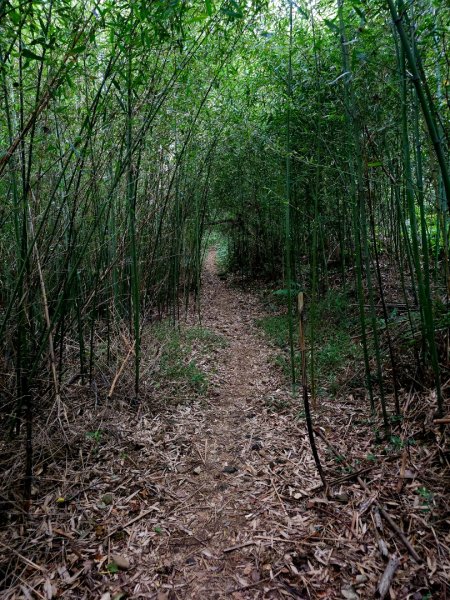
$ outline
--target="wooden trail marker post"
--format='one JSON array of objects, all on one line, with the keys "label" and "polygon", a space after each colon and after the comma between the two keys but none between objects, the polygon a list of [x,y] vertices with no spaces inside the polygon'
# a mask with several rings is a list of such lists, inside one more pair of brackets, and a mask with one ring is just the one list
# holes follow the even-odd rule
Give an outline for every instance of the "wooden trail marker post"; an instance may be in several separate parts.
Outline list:
[{"label": "wooden trail marker post", "polygon": [[298,299],[299,323],[299,339],[300,349],[303,354],[305,348],[304,337],[303,321],[304,299],[304,293],[300,292],[298,295]]}]

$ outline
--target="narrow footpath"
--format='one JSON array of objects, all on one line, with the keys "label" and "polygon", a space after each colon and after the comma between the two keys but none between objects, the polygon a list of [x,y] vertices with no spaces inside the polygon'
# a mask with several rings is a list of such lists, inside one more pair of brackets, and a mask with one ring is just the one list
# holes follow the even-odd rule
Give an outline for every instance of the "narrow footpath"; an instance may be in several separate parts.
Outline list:
[{"label": "narrow footpath", "polygon": [[308,531],[308,521],[301,501],[307,490],[318,484],[303,427],[272,407],[290,402],[288,390],[284,389],[272,359],[273,352],[253,323],[262,311],[257,298],[229,286],[216,275],[215,253],[211,252],[207,259],[201,300],[203,326],[224,337],[226,344],[217,350],[206,368],[210,373],[210,391],[207,402],[178,407],[162,443],[168,466],[159,482],[169,500],[158,508],[158,514],[149,522],[141,521],[133,535],[136,542],[145,538],[147,530],[155,527],[155,521],[162,525],[165,534],[150,551],[151,562],[147,563],[146,576],[141,572],[134,593],[160,589],[158,599],[193,598],[197,599],[307,597],[298,586],[292,588],[278,576],[297,572],[298,550],[302,540],[316,530]]}]

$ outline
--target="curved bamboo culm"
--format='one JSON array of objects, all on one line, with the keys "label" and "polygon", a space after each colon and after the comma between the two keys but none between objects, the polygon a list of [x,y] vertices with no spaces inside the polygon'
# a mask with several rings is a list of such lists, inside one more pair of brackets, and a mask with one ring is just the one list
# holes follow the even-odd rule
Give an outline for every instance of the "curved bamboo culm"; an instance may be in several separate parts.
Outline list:
[{"label": "curved bamboo culm", "polygon": [[434,148],[441,173],[447,201],[447,205],[450,209],[450,175],[447,160],[444,151],[442,141],[439,135],[439,131],[434,117],[435,107],[430,105],[424,89],[426,82],[420,75],[417,60],[417,56],[414,51],[414,45],[408,39],[403,23],[405,11],[403,0],[399,0],[398,4],[400,13],[398,12],[393,0],[387,0],[391,15],[398,32],[401,44],[407,60],[409,68],[412,74],[412,82],[415,88],[417,95],[428,130]]}]

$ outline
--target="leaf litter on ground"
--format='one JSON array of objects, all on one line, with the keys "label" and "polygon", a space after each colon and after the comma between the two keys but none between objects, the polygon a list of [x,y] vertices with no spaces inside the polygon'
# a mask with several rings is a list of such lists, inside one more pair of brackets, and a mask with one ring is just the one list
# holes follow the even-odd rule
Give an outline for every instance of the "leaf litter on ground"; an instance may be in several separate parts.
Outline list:
[{"label": "leaf litter on ground", "polygon": [[[194,341],[190,348],[209,383],[205,394],[197,395],[178,381],[170,403],[170,382],[150,391],[137,411],[119,396],[127,387],[127,374],[118,382],[114,397],[104,404],[95,402],[89,390],[80,386],[65,391],[69,425],[63,433],[42,426],[36,441],[37,456],[32,508],[25,519],[15,484],[21,462],[6,461],[2,488],[7,500],[0,536],[3,585],[0,597],[9,600],[16,598],[153,598],[162,599],[195,598],[343,598],[352,599],[373,597],[382,582],[391,556],[399,557],[388,586],[392,598],[444,597],[450,577],[449,514],[445,492],[449,477],[441,462],[446,438],[434,427],[435,443],[402,446],[394,441],[386,454],[369,440],[363,422],[368,412],[355,395],[322,401],[314,417],[323,437],[317,440],[334,493],[326,499],[312,460],[298,399],[292,398],[280,369],[274,366],[273,349],[253,324],[265,315],[257,296],[216,277],[213,252],[207,258],[202,297],[202,327],[224,341],[207,351]],[[400,440],[419,437],[418,422],[427,409],[423,396],[419,403],[409,397]],[[396,534],[381,519],[376,507],[383,506],[420,556],[420,563],[413,560]],[[162,351],[158,345],[149,354],[155,369]],[[198,327],[196,316],[190,315],[184,329]]]}]

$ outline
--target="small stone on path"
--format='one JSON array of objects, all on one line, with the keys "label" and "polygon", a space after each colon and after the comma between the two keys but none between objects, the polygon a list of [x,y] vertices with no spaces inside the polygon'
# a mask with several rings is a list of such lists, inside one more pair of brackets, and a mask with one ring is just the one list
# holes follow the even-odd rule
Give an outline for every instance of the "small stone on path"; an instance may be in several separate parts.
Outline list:
[{"label": "small stone on path", "polygon": [[232,474],[238,472],[238,468],[234,466],[226,466],[223,468],[223,472],[226,473]]}]

